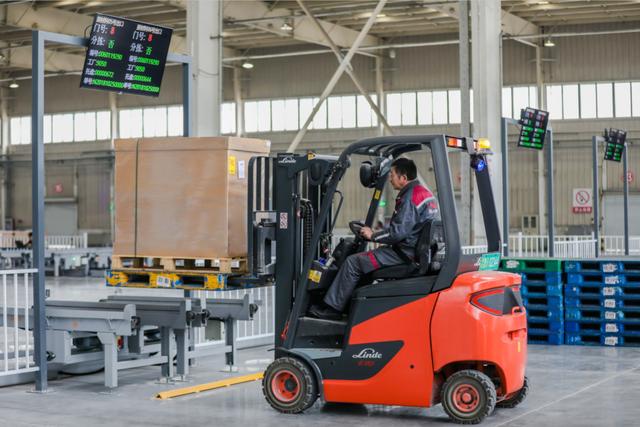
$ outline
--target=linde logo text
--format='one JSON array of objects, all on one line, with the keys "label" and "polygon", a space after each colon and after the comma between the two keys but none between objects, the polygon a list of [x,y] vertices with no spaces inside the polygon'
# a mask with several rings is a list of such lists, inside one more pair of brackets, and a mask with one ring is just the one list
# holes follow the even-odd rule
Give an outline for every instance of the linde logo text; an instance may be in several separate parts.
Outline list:
[{"label": "linde logo text", "polygon": [[361,350],[358,354],[354,354],[352,357],[355,359],[381,359],[383,355],[372,348],[366,348]]}]

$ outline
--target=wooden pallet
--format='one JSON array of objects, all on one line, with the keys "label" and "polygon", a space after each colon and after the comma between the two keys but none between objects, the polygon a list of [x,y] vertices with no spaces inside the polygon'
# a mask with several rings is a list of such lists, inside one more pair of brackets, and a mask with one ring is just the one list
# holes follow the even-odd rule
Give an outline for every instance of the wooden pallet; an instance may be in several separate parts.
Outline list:
[{"label": "wooden pallet", "polygon": [[113,254],[112,259],[111,267],[116,270],[125,269],[146,269],[161,270],[169,272],[178,272],[180,271],[222,273],[227,274],[241,274],[247,271],[247,258],[211,258],[207,259],[164,257],[121,256]]},{"label": "wooden pallet", "polygon": [[162,270],[136,269],[131,268],[122,270],[108,270],[106,273],[106,285],[113,287],[156,288],[193,290],[216,290],[226,288],[227,277],[224,273],[204,272],[167,272]]}]

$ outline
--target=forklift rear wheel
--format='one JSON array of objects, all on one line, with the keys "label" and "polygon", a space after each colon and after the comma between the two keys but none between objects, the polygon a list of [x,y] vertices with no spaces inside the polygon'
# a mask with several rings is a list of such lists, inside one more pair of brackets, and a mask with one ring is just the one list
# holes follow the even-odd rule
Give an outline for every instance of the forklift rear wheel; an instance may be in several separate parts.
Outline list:
[{"label": "forklift rear wheel", "polygon": [[520,390],[508,396],[503,400],[497,403],[496,406],[500,408],[513,408],[520,404],[526,398],[529,388],[528,379],[525,375],[523,386]]},{"label": "forklift rear wheel", "polygon": [[477,424],[492,413],[496,404],[496,392],[494,384],[489,377],[480,371],[472,370],[462,370],[450,376],[446,381],[443,387],[441,399],[444,410],[454,422],[461,424]]},{"label": "forklift rear wheel", "polygon": [[317,398],[317,385],[314,373],[307,364],[295,358],[289,357],[283,357],[277,359],[272,363],[268,367],[263,378],[262,385],[263,393],[266,399],[273,408],[284,413],[299,413],[311,407]]}]

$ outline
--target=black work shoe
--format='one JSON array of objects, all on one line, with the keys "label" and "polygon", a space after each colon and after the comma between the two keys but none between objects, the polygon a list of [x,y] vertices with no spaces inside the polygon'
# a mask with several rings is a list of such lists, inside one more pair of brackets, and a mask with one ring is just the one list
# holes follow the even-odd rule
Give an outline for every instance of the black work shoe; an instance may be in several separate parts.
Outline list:
[{"label": "black work shoe", "polygon": [[338,311],[327,305],[314,305],[309,309],[308,314],[312,317],[320,319],[335,320],[342,320],[342,313]]}]

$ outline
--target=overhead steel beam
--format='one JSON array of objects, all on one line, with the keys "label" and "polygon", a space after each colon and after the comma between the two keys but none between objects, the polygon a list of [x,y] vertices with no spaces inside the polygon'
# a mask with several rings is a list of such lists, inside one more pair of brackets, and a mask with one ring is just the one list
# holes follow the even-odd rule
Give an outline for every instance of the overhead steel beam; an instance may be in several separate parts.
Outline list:
[{"label": "overhead steel beam", "polygon": [[[223,9],[224,18],[246,26],[293,39],[326,46],[330,45],[316,26],[312,19],[306,16],[294,16],[288,9],[282,8],[270,9],[263,1],[255,0],[244,0],[242,1],[225,1]],[[328,33],[335,44],[340,47],[350,48],[358,36],[358,31],[323,20],[318,20],[323,29]],[[380,39],[368,34],[362,42],[362,46],[374,46],[380,44]],[[186,8],[188,0],[169,0],[164,3],[177,7]],[[285,23],[293,27],[293,30],[285,30],[281,28]]]},{"label": "overhead steel beam", "polygon": [[375,22],[378,15],[388,0],[380,0],[376,7],[353,43],[347,54],[330,80],[311,113],[303,126],[296,135],[294,139],[287,150],[287,152],[294,152],[307,131],[309,126],[320,107],[333,90],[335,86],[363,41],[366,37],[368,32]]},{"label": "overhead steel beam", "polygon": [[[376,114],[380,122],[389,133],[393,136],[393,132],[385,117],[378,106],[381,105],[380,101],[376,105],[353,71],[351,64],[347,64],[346,72],[352,80],[355,86],[367,101],[372,109]],[[305,13],[314,23],[317,29],[322,33],[339,62],[340,64],[344,59],[344,58],[339,48],[336,46],[331,37],[320,23],[306,6],[302,0],[297,0],[299,5]]]}]

